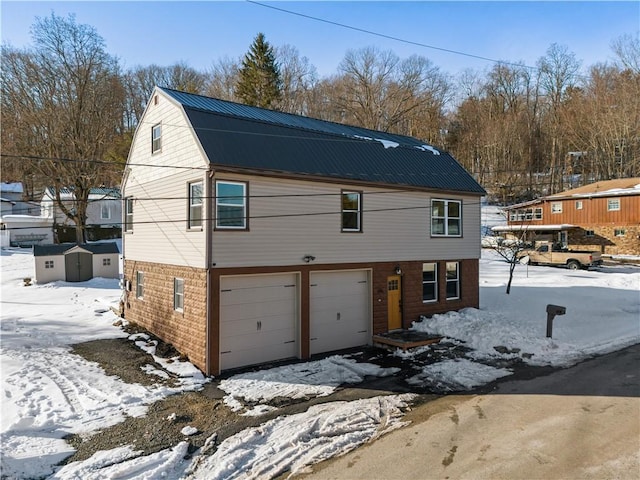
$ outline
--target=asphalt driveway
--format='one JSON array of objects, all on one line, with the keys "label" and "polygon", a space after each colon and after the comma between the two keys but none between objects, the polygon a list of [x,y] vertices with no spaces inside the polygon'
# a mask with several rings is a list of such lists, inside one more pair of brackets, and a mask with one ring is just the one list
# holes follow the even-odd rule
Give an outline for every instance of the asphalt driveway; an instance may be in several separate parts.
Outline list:
[{"label": "asphalt driveway", "polygon": [[571,368],[557,371],[547,376],[500,383],[491,393],[476,395],[451,395],[419,406],[405,418],[412,424],[342,457],[313,466],[314,472],[303,477],[311,479],[453,479],[462,478],[485,479],[619,479],[640,479],[640,344],[624,350],[586,361]]}]

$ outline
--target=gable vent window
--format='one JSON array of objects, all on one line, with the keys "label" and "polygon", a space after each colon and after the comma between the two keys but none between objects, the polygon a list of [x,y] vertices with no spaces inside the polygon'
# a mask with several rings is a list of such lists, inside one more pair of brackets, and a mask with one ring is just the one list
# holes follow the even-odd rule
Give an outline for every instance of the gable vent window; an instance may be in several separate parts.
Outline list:
[{"label": "gable vent window", "polygon": [[161,151],[162,145],[162,128],[160,124],[152,126],[152,153],[156,153]]},{"label": "gable vent window", "polygon": [[444,200],[434,199],[431,203],[431,236],[445,236],[460,237],[462,230],[461,205],[461,201],[453,200]]},{"label": "gable vent window", "polygon": [[362,212],[361,205],[362,207],[362,192],[355,192],[343,191],[341,195],[342,221],[342,231],[347,232],[361,232],[362,230],[361,220]]}]

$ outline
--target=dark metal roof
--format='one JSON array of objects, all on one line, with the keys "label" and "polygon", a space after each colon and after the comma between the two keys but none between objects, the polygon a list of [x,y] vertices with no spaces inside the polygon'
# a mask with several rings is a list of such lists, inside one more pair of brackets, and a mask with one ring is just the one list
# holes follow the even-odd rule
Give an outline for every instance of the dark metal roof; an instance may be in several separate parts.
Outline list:
[{"label": "dark metal roof", "polygon": [[427,188],[483,194],[484,190],[466,170],[448,153],[434,148],[415,138],[329,122],[161,88],[165,92],[181,104],[210,162],[215,166],[238,168],[283,174],[308,175],[337,179],[421,188]]},{"label": "dark metal roof", "polygon": [[70,250],[77,246],[94,254],[120,254],[117,243],[113,242],[102,242],[100,243],[81,244],[79,245],[71,243],[46,245],[33,245],[33,252],[34,256],[47,256],[64,255]]}]

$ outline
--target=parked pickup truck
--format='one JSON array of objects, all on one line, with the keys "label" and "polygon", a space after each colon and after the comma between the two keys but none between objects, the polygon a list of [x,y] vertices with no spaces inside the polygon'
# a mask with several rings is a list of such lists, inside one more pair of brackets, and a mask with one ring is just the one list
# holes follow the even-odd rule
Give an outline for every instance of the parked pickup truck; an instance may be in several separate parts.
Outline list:
[{"label": "parked pickup truck", "polygon": [[573,270],[601,265],[602,261],[600,252],[594,251],[573,251],[554,244],[546,243],[542,243],[535,249],[530,249],[524,250],[519,253],[520,258],[529,257],[529,265],[564,265],[568,268]]}]

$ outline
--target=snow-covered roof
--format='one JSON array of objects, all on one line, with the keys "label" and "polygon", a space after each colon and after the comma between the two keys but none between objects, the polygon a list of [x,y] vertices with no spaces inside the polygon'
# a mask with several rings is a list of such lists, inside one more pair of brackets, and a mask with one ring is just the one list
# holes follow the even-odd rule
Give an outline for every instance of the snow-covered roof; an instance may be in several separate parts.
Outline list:
[{"label": "snow-covered roof", "polygon": [[630,178],[626,178],[601,181],[548,196],[544,199],[551,200],[569,198],[584,198],[606,196],[635,195],[640,195],[640,177],[634,177]]},{"label": "snow-covered roof", "polygon": [[[92,200],[98,200],[107,198],[112,199],[121,197],[120,190],[117,188],[97,187],[90,190],[89,199]],[[60,189],[60,196],[62,200],[71,200],[75,199],[72,189],[64,187]],[[45,192],[44,198],[55,199],[55,187],[48,187]]]},{"label": "snow-covered roof", "polygon": [[2,182],[0,187],[0,191],[7,193],[23,193],[23,188],[22,183],[18,182],[12,183]]},{"label": "snow-covered roof", "polygon": [[501,225],[492,227],[492,231],[496,232],[517,231],[556,231],[567,230],[579,227],[569,224],[556,224],[554,225]]}]

